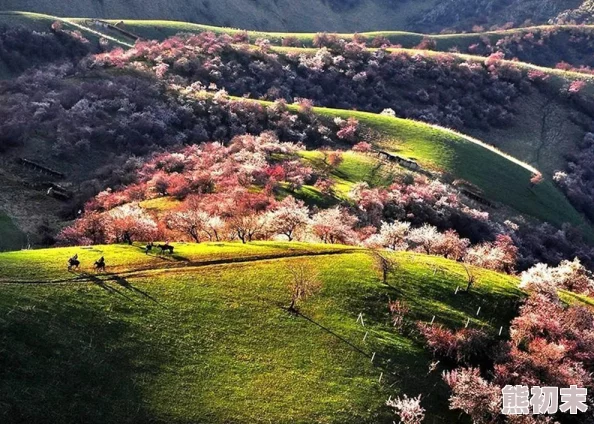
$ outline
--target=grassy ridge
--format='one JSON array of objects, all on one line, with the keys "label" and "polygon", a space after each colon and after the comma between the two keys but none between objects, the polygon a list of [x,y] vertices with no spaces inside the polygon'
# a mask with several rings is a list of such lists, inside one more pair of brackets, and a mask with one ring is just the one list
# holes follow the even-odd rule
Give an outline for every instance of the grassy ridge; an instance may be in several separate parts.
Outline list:
[{"label": "grassy ridge", "polygon": [[[346,198],[349,192],[355,183],[362,182],[366,182],[372,187],[383,186],[387,186],[394,182],[395,176],[395,172],[372,156],[350,151],[342,154],[343,161],[334,169],[331,170],[330,177],[334,184],[334,190],[341,198]],[[305,161],[307,165],[311,166],[315,169],[321,169],[324,165],[324,160],[323,153],[319,151],[304,151],[299,154]]]},{"label": "grassy ridge", "polygon": [[535,187],[531,186],[530,179],[535,169],[484,144],[479,141],[447,129],[419,122],[364,112],[338,110],[323,108],[314,108],[315,112],[325,116],[347,118],[353,115],[362,124],[373,131],[374,143],[378,146],[406,158],[413,159],[427,169],[446,173],[455,178],[463,179],[472,183],[481,189],[486,197],[509,206],[520,212],[558,225],[567,222],[583,227],[588,237],[593,237],[592,230],[559,190],[548,180]]},{"label": "grassy ridge", "polygon": [[[522,36],[529,33],[551,30],[567,31],[578,30],[583,32],[589,30],[594,31],[594,25],[541,25],[529,27],[474,33],[439,34],[427,34],[404,31],[375,31],[358,33],[369,40],[378,37],[385,37],[392,43],[406,49],[413,49],[424,39],[435,41],[435,50],[439,52],[447,52],[454,48],[465,51],[472,45],[478,43],[485,38],[489,38],[492,44],[505,37],[517,35]],[[182,32],[199,33],[209,31],[218,34],[226,34],[232,36],[242,33],[247,32],[251,43],[258,38],[267,38],[274,45],[280,46],[284,38],[295,37],[303,47],[313,47],[313,41],[316,33],[269,32],[261,31],[245,31],[241,29],[215,26],[178,21],[162,20],[144,20],[108,19],[104,21],[115,24],[123,21],[126,30],[142,38],[162,40]],[[39,31],[46,30],[54,21],[59,20],[66,24],[76,25],[78,29],[87,30],[95,37],[98,31],[121,42],[127,43],[134,42],[131,38],[119,32],[108,29],[90,27],[88,18],[65,18],[42,14],[26,12],[0,11],[0,24],[15,25],[23,25]],[[348,41],[353,39],[354,33],[338,33],[339,37]]]},{"label": "grassy ridge", "polygon": [[217,262],[235,262],[272,257],[285,257],[291,255],[308,255],[338,252],[345,250],[352,250],[356,248],[338,245],[321,245],[302,243],[252,243],[245,245],[234,243],[222,242],[218,243],[206,243],[198,245],[190,243],[175,243],[175,255],[165,256],[145,255],[143,243],[132,246],[117,245],[105,246],[73,247],[33,250],[26,250],[3,253],[1,258],[2,270],[0,282],[15,281],[47,281],[70,280],[76,277],[66,269],[67,259],[78,253],[82,270],[92,268],[92,263],[101,256],[107,256],[111,272],[123,273],[132,270],[143,270],[171,268],[182,265],[187,266],[199,266]]},{"label": "grassy ridge", "polygon": [[[147,258],[136,246],[97,246],[109,264],[121,262],[118,275],[89,275],[88,280],[63,284],[0,284],[1,350],[5,351],[0,389],[5,395],[0,410],[4,417],[24,416],[32,422],[41,418],[57,423],[84,422],[253,423],[391,423],[393,419],[383,405],[388,396],[404,392],[411,395],[425,393],[424,405],[438,422],[456,422],[457,415],[447,411],[447,392],[437,372],[425,377],[430,358],[415,341],[392,330],[387,309],[388,299],[402,298],[411,307],[410,320],[429,320],[436,314],[436,322],[460,329],[466,322],[495,331],[509,322],[522,295],[516,288],[515,278],[477,269],[477,291],[469,296],[454,293],[456,286],[465,284],[465,272],[459,264],[444,259],[408,253],[395,254],[401,265],[387,287],[380,283],[369,256],[363,250],[327,256],[310,256],[188,268],[182,258],[155,259],[168,269],[154,261],[152,273],[132,271]],[[37,274],[40,260],[49,269],[64,268],[64,260],[76,250],[85,262],[92,255],[85,250],[73,248],[0,254],[0,267],[10,269],[11,275]],[[289,303],[288,269],[302,261],[319,273],[323,289],[301,307],[302,316],[291,315],[281,308]],[[260,243],[246,246],[229,244],[176,245],[185,257],[220,258],[231,248],[239,255],[250,255],[253,248],[288,253],[295,245],[287,243]],[[364,315],[365,329],[355,321],[360,312]],[[325,251],[327,246],[309,246],[315,252]],[[69,408],[54,408],[67,398]],[[170,268],[172,259],[179,267]]]},{"label": "grassy ridge", "polygon": [[[446,51],[455,47],[466,50],[471,45],[480,42],[482,38],[487,37],[494,43],[505,37],[552,29],[565,31],[590,29],[594,30],[594,26],[566,25],[551,26],[547,25],[474,33],[438,34],[427,34],[404,31],[382,31],[362,32],[358,34],[370,40],[376,37],[384,37],[395,45],[400,45],[404,48],[413,48],[426,38],[436,42],[435,50]],[[160,20],[124,20],[107,20],[112,23],[123,21],[127,29],[140,37],[150,39],[163,39],[181,32],[192,32],[197,33],[209,31],[219,34],[226,34],[232,36],[246,32],[241,29],[191,23],[187,22]],[[251,42],[258,38],[266,38],[276,45],[281,45],[284,38],[294,37],[305,47],[312,47],[316,33],[251,31],[247,31]],[[338,37],[349,41],[353,39],[354,33],[337,33]],[[70,19],[82,23],[83,19]]]}]

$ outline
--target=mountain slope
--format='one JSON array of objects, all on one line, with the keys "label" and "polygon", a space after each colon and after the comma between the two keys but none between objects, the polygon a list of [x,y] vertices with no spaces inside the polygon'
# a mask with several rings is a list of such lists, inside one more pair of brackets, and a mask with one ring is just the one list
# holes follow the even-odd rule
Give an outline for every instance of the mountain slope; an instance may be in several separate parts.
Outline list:
[{"label": "mountain slope", "polygon": [[518,25],[528,20],[536,24],[545,23],[562,12],[580,7],[584,0],[541,1],[533,0],[450,0],[442,3],[431,0],[414,1],[406,0],[361,0],[339,1],[305,0],[298,3],[287,0],[264,0],[256,2],[248,0],[187,0],[142,2],[135,0],[123,2],[115,0],[87,0],[76,2],[52,2],[48,0],[0,0],[0,10],[21,10],[62,16],[139,19],[167,19],[271,31],[358,31],[381,30],[397,28],[427,32],[438,32],[447,28],[470,30],[476,24],[488,26],[511,23]]},{"label": "mountain slope", "polygon": [[[422,391],[429,416],[439,422],[454,422],[458,415],[447,410],[447,392],[438,371],[426,376],[430,357],[412,337],[393,331],[388,311],[388,300],[397,297],[411,306],[406,320],[432,321],[459,329],[466,323],[496,333],[500,326],[507,326],[521,297],[515,278],[476,269],[478,283],[472,295],[454,294],[457,286],[465,284],[465,271],[460,264],[439,258],[409,253],[394,254],[400,265],[387,287],[379,282],[368,253],[329,246],[286,243],[214,244],[177,244],[174,257],[145,256],[140,246],[97,246],[0,254],[0,264],[9,278],[0,285],[0,313],[7,318],[0,323],[4,336],[0,348],[11,347],[2,367],[1,391],[7,394],[0,407],[3,416],[35,422],[42,418],[66,424],[80,421],[83,416],[87,422],[250,423],[391,423],[394,418],[384,404],[388,397],[404,393],[415,396]],[[322,280],[321,291],[301,304],[299,316],[288,313],[290,268],[304,264]],[[10,276],[36,275],[43,280],[62,274],[69,279],[61,284],[9,284]],[[101,255],[107,259],[108,275],[86,274],[92,260]],[[78,252],[83,268],[77,276],[65,271],[64,260]],[[249,262],[232,264],[224,261],[247,255]],[[201,266],[197,261],[220,260],[218,265]],[[69,408],[51,407],[69,398]],[[365,328],[357,320],[358,313],[363,313]],[[277,259],[264,260],[256,255],[271,255]],[[30,344],[34,344],[36,355],[30,355]]]}]

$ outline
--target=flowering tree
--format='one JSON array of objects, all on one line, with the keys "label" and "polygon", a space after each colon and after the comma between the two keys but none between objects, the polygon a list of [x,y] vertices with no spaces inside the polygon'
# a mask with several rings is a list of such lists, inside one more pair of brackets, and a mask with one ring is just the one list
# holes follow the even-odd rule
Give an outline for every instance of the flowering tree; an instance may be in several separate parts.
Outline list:
[{"label": "flowering tree", "polygon": [[359,142],[352,147],[352,150],[358,152],[362,153],[366,153],[370,152],[374,149],[373,148],[371,144],[366,142]]},{"label": "flowering tree", "polygon": [[556,291],[559,289],[566,289],[577,293],[591,295],[594,291],[594,279],[591,273],[580,263],[579,259],[575,258],[573,262],[565,260],[560,263],[558,267],[551,267],[545,264],[538,264],[522,273],[520,286],[524,289],[538,293],[545,294],[553,299],[556,298]]},{"label": "flowering tree", "polygon": [[[501,419],[501,389],[506,385],[511,385],[567,387],[574,384],[580,387],[589,387],[593,384],[594,358],[594,315],[591,309],[580,305],[566,306],[557,299],[538,293],[532,293],[520,310],[520,314],[512,322],[510,330],[510,339],[497,349],[490,348],[482,350],[480,357],[494,362],[494,366],[482,376],[478,368],[460,368],[444,373],[444,379],[452,390],[449,406],[453,409],[461,409],[469,415],[475,423],[493,423]],[[450,353],[460,349],[460,334],[465,330],[455,333],[448,330],[442,330],[447,337],[435,337],[435,330],[427,330],[424,334],[429,346],[436,345],[443,352]],[[553,421],[529,420],[511,420],[507,417],[506,422],[527,424]],[[458,354],[455,359],[464,365],[464,358]],[[492,376],[491,382],[485,379],[486,374]],[[477,346],[476,341],[469,346]]]},{"label": "flowering tree", "polygon": [[583,306],[565,306],[557,300],[543,295],[532,294],[521,308],[519,316],[513,320],[510,331],[511,338],[505,355],[499,358],[495,366],[495,382],[502,386],[506,384],[517,384],[535,386],[554,386],[567,387],[572,384],[582,387],[587,387],[593,383],[592,374],[594,367],[594,316],[591,310]]},{"label": "flowering tree", "polygon": [[166,225],[169,229],[190,237],[195,243],[200,243],[202,235],[206,234],[210,240],[218,240],[218,232],[222,225],[220,218],[212,216],[201,208],[201,199],[197,196],[190,196],[183,204],[180,208],[167,214],[165,218]]},{"label": "flowering tree", "polygon": [[314,215],[311,222],[311,229],[314,234],[325,243],[348,243],[355,239],[353,228],[357,221],[357,218],[351,215],[345,210],[338,207],[322,210]]},{"label": "flowering tree", "polygon": [[340,118],[336,118],[335,122],[339,127],[337,134],[338,138],[348,141],[353,142],[356,140],[356,136],[358,129],[359,124],[356,118],[350,117],[345,121]]},{"label": "flowering tree", "polygon": [[432,248],[432,252],[434,253],[456,261],[460,260],[465,256],[467,249],[471,242],[467,239],[460,238],[458,234],[453,230],[448,230],[437,237],[436,241]]},{"label": "flowering tree", "polygon": [[409,232],[407,239],[416,249],[421,251],[427,254],[431,254],[434,252],[434,248],[436,244],[441,235],[438,231],[436,227],[426,224],[422,226],[414,229]]},{"label": "flowering tree", "polygon": [[88,245],[106,243],[106,223],[102,214],[95,212],[88,212],[82,217],[78,219],[70,226],[63,229],[57,237],[58,244],[71,245]]},{"label": "flowering tree", "polygon": [[530,180],[531,187],[533,187],[537,185],[542,183],[544,180],[544,178],[540,172],[533,175]]},{"label": "flowering tree", "polygon": [[157,231],[157,225],[153,219],[136,204],[127,204],[111,210],[106,215],[106,219],[107,233],[110,240],[116,243],[125,242],[131,245],[134,240],[152,240],[156,237]]},{"label": "flowering tree", "polygon": [[227,225],[231,231],[233,231],[236,235],[244,244],[252,241],[257,237],[262,234],[266,226],[266,217],[264,214],[246,210],[235,214],[226,220]]},{"label": "flowering tree", "polygon": [[394,250],[406,250],[407,246],[406,237],[410,229],[410,223],[406,222],[395,221],[391,223],[389,223],[382,221],[379,234],[375,235],[372,242],[375,241],[382,246]]},{"label": "flowering tree", "polygon": [[395,413],[400,417],[400,422],[404,424],[421,424],[425,417],[425,409],[421,407],[420,403],[421,399],[421,394],[415,398],[409,398],[406,394],[402,398],[398,397],[387,401],[386,405],[394,409]]},{"label": "flowering tree", "polygon": [[486,424],[493,423],[500,413],[501,409],[501,388],[489,382],[482,378],[478,369],[474,368],[462,368],[449,372],[444,372],[443,377],[444,381],[450,386],[452,393],[450,399],[450,409],[460,409],[470,416],[474,424]]},{"label": "flowering tree", "polygon": [[324,161],[328,166],[331,170],[335,170],[344,160],[342,153],[338,151],[334,151],[332,152],[324,152]]},{"label": "flowering tree", "polygon": [[499,235],[494,243],[488,242],[473,246],[468,248],[464,261],[470,264],[483,268],[499,271],[503,271],[512,272],[516,262],[518,250],[509,236],[503,235]]},{"label": "flowering tree", "polygon": [[309,222],[309,210],[302,201],[296,201],[292,196],[288,196],[273,209],[268,214],[267,221],[269,230],[274,233],[285,235],[291,242],[296,234],[304,230],[307,226]]}]

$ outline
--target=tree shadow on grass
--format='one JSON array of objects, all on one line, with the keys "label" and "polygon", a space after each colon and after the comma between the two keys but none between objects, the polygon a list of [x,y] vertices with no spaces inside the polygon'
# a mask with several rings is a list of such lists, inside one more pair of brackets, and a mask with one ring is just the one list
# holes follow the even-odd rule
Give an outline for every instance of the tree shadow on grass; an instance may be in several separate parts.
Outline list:
[{"label": "tree shadow on grass", "polygon": [[98,286],[111,294],[115,294],[120,296],[130,301],[134,300],[128,296],[123,292],[114,287],[107,285],[104,280],[95,275],[87,273],[84,273],[80,275],[89,280],[94,284]]},{"label": "tree shadow on grass", "polygon": [[156,299],[144,291],[139,289],[135,287],[125,278],[116,274],[109,278],[114,281],[119,285],[134,293],[139,295],[150,300],[155,303],[161,305],[161,303]]},{"label": "tree shadow on grass", "polygon": [[[315,320],[298,311],[288,311],[314,325],[346,345],[355,352],[361,356],[363,360],[372,362],[377,371],[378,383],[381,373],[381,382],[392,396],[405,394],[416,397],[422,389],[422,395],[425,400],[423,404],[427,409],[429,419],[437,424],[453,422],[456,413],[449,411],[447,401],[449,393],[438,373],[428,373],[429,355],[423,352],[387,345],[383,343],[371,349],[362,344],[360,346]],[[383,406],[377,412],[377,423],[392,423],[395,415]]]},{"label": "tree shadow on grass", "polygon": [[0,305],[0,411],[0,422],[5,424],[22,423],[32,424],[45,423],[75,424],[82,423],[147,423],[159,421],[147,409],[136,381],[141,375],[143,381],[149,380],[166,358],[156,349],[148,349],[136,329],[130,324],[122,320],[110,318],[103,308],[99,309],[96,305],[81,305],[61,294],[40,300],[16,294],[12,297],[4,293]]}]

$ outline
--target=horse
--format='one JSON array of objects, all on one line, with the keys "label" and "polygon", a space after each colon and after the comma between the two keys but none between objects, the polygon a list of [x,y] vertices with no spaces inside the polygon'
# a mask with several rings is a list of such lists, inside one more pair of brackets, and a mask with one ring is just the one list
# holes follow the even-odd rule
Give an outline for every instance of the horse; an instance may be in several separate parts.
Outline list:
[{"label": "horse", "polygon": [[152,249],[154,246],[153,242],[149,242],[145,247],[145,254],[147,254],[148,255],[151,250],[152,252]]},{"label": "horse", "polygon": [[96,271],[101,271],[105,272],[105,268],[106,268],[104,257],[102,257],[98,260],[96,262],[95,260],[94,267]]},{"label": "horse", "polygon": [[68,262],[68,271],[72,270],[73,268],[78,269],[80,265],[80,261],[77,258],[77,254],[76,256],[69,259]]},{"label": "horse", "polygon": [[174,246],[172,246],[167,243],[162,245],[157,245],[157,247],[161,250],[161,254],[168,252],[169,254],[173,254],[174,250]]}]

